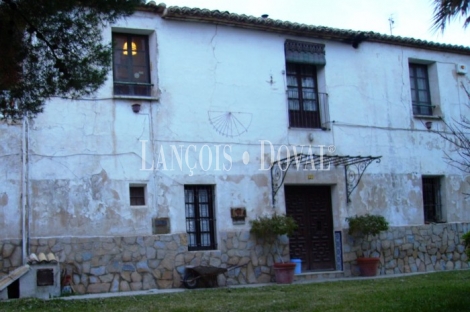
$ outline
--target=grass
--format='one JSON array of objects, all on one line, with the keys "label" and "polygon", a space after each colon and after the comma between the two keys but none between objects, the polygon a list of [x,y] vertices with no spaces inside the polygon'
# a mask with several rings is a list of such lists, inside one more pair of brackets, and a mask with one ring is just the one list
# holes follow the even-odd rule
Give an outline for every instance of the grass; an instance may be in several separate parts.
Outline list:
[{"label": "grass", "polygon": [[470,311],[470,270],[446,272],[390,278],[287,285],[276,285],[252,288],[225,288],[199,289],[177,293],[82,300],[54,300],[46,301],[34,299],[23,299],[0,302],[0,311],[107,311],[267,311],[271,312],[280,311],[411,311]]}]

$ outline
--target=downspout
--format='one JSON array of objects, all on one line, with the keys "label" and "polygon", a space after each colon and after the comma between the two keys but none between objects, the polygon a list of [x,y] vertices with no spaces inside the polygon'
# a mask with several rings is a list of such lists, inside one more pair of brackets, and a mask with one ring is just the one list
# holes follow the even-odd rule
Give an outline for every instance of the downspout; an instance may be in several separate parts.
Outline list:
[{"label": "downspout", "polygon": [[23,116],[22,135],[22,194],[21,198],[22,210],[22,261],[23,265],[26,264],[29,253],[29,207],[28,203],[29,201],[29,197],[27,193],[29,184],[28,167],[29,129],[29,125],[26,114]]}]

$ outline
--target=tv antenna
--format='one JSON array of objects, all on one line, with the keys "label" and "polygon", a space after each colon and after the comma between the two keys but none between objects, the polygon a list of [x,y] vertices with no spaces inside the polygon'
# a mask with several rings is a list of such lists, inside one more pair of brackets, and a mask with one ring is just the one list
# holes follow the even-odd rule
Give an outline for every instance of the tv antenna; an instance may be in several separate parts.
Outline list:
[{"label": "tv antenna", "polygon": [[388,19],[389,23],[390,35],[393,35],[393,32],[395,21],[392,13]]}]

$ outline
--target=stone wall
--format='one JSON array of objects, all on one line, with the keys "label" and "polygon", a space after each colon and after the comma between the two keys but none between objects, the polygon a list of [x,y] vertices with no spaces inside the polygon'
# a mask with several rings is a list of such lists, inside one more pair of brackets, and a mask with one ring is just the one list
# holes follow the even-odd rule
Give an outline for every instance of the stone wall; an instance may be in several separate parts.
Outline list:
[{"label": "stone wall", "polygon": [[[82,293],[111,292],[181,287],[186,265],[208,265],[228,269],[227,273],[219,275],[219,285],[230,285],[273,282],[272,265],[276,256],[275,248],[255,239],[248,231],[219,233],[219,243],[218,250],[210,251],[188,251],[187,233],[163,235],[121,237],[51,238],[39,238],[31,239],[31,253],[52,252],[59,258],[62,267],[71,275],[75,292]],[[356,264],[357,257],[362,256],[366,250],[371,250],[371,256],[379,256],[381,262],[380,275],[419,272],[427,272],[468,268],[468,260],[461,238],[462,234],[470,230],[470,224],[437,224],[418,226],[394,227],[376,237],[363,240],[348,236],[347,229],[343,231],[343,276],[355,276],[359,274]],[[0,273],[5,274],[21,265],[21,240],[0,241]],[[288,241],[285,237],[281,239],[280,249],[284,259],[288,259]]]},{"label": "stone wall", "polygon": [[16,268],[22,265],[22,239],[11,239],[6,241],[0,241],[0,278],[12,271]]},{"label": "stone wall", "polygon": [[[218,281],[220,285],[229,285],[268,282],[272,280],[271,267],[274,259],[272,247],[257,244],[247,231],[242,232],[226,232],[220,233],[220,243],[219,250],[211,251],[188,251],[187,233],[164,235],[117,237],[57,238],[47,238],[31,239],[31,251],[37,254],[42,252],[46,253],[53,252],[60,261],[62,269],[72,276],[74,290],[78,293],[91,293],[170,288],[181,287],[186,265],[209,265],[224,268],[232,268],[225,274],[221,274]],[[0,242],[0,259],[3,274],[7,273],[20,265],[21,261],[21,240],[11,241]],[[286,260],[288,253],[287,240],[283,240],[281,246]]]},{"label": "stone wall", "polygon": [[380,257],[380,275],[421,272],[428,272],[468,268],[468,258],[461,238],[463,234],[470,230],[470,225],[466,223],[446,223],[444,224],[433,224],[418,226],[392,227],[386,232],[382,232],[378,236],[365,239],[354,238],[347,234],[347,229],[343,231],[343,263],[345,276],[355,276],[360,273],[356,265],[357,257],[363,256],[366,251],[371,250],[370,257]]}]

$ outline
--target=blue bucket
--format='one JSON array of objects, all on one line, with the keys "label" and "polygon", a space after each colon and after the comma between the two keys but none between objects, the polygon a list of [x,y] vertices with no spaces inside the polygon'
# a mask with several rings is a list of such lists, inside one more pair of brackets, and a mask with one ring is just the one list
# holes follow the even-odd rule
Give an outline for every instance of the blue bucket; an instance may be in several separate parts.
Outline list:
[{"label": "blue bucket", "polygon": [[301,274],[301,261],[302,263],[301,259],[291,259],[291,262],[296,264],[295,271],[294,269],[294,274]]}]

